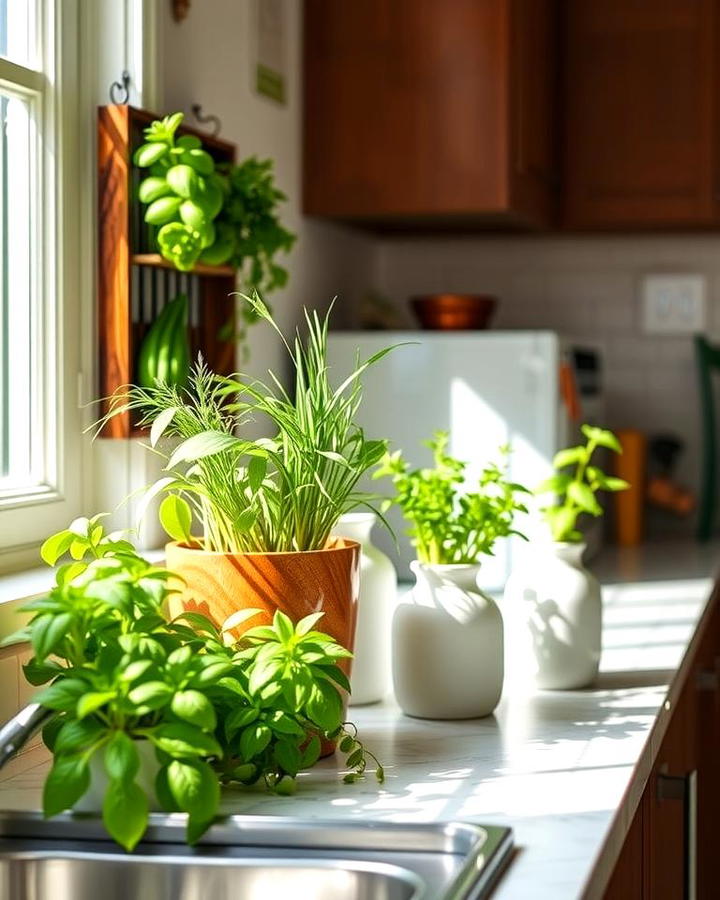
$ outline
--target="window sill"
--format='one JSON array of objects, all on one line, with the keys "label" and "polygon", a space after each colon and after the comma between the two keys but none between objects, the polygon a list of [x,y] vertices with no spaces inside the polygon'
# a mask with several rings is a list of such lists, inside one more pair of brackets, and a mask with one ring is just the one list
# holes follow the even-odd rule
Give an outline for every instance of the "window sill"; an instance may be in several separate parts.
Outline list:
[{"label": "window sill", "polygon": [[[52,588],[54,581],[54,570],[46,566],[40,566],[9,574],[0,576],[0,640],[23,627],[29,616],[18,613],[22,605],[30,599],[47,592]],[[164,548],[141,550],[143,557],[154,563],[162,563],[164,559]]]}]

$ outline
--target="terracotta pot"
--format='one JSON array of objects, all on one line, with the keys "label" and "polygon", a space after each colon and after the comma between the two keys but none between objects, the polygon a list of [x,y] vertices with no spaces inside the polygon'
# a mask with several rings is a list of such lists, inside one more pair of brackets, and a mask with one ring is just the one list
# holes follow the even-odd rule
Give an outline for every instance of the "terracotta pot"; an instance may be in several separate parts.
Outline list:
[{"label": "terracotta pot", "polygon": [[[276,610],[280,609],[295,622],[307,615],[322,610],[325,614],[316,627],[330,635],[341,645],[353,651],[359,589],[360,546],[355,540],[330,539],[325,549],[317,551],[237,554],[209,552],[172,542],[166,546],[166,566],[185,580],[185,587],[170,598],[169,611],[172,616],[191,610],[201,612],[220,625],[233,613],[241,609],[256,608],[264,610],[233,631],[237,638],[247,628],[270,623]],[[350,676],[350,660],[341,660],[341,668]],[[334,745],[324,741],[323,755],[333,752]]]}]

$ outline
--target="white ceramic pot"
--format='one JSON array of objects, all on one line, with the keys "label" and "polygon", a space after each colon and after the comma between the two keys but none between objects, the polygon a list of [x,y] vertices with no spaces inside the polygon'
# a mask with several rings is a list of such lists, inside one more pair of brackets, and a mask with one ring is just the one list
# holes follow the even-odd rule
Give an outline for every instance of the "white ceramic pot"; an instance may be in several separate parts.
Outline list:
[{"label": "white ceramic pot", "polygon": [[377,519],[373,512],[362,512],[343,515],[334,530],[334,535],[351,539],[361,543],[360,587],[351,677],[352,694],[349,701],[351,706],[380,702],[389,693],[390,681],[390,634],[391,612],[395,604],[397,593],[397,577],[391,560],[371,543],[371,531]]},{"label": "white ceramic pot", "polygon": [[495,603],[477,587],[480,565],[426,565],[415,561],[410,565],[417,582],[411,594],[406,596],[397,607],[393,618],[392,639],[393,680],[396,698],[403,711],[410,716],[433,719],[458,719],[482,717],[492,714],[500,699],[503,683],[503,623],[501,614]]},{"label": "white ceramic pot", "polygon": [[[105,747],[94,753],[89,762],[90,774],[90,784],[88,790],[73,807],[74,811],[86,813],[98,813],[102,811],[105,794],[109,781],[104,764]],[[147,796],[150,809],[156,811],[161,809],[155,795],[155,779],[160,766],[155,754],[153,745],[147,740],[135,741],[141,763],[135,781]]]},{"label": "white ceramic pot", "polygon": [[507,666],[521,668],[525,679],[542,689],[578,689],[593,683],[598,671],[601,651],[602,614],[601,591],[598,581],[582,564],[584,543],[547,542],[530,547],[523,563],[513,571],[506,585],[503,607],[507,622],[508,639],[512,649]]}]

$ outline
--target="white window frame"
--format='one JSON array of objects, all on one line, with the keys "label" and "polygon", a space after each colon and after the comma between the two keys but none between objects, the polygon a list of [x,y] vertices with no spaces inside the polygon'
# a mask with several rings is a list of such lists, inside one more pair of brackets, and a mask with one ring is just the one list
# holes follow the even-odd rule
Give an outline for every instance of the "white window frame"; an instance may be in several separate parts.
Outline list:
[{"label": "white window frame", "polygon": [[34,99],[34,116],[41,135],[37,164],[33,177],[38,193],[38,208],[43,213],[36,222],[35,297],[36,344],[32,349],[39,385],[37,419],[32,433],[42,435],[44,442],[44,469],[41,485],[23,493],[7,491],[0,494],[0,571],[38,560],[38,542],[80,513],[85,489],[83,423],[78,401],[82,302],[80,288],[80,179],[94,178],[94,172],[80,172],[83,134],[79,127],[78,46],[79,21],[77,0],[34,0],[39,43],[38,72],[0,58],[0,86]]}]

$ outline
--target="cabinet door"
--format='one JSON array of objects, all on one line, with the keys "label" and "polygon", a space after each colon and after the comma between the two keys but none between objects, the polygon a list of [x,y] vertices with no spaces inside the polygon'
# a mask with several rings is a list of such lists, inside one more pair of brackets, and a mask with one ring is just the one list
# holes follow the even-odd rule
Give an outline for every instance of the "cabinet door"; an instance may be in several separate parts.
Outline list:
[{"label": "cabinet door", "polygon": [[695,698],[695,762],[697,771],[697,900],[714,900],[718,895],[718,882],[720,875],[718,860],[717,817],[720,804],[720,605],[716,594],[711,613],[698,653],[694,676]]},{"label": "cabinet door", "polygon": [[691,676],[673,709],[663,711],[662,715],[669,715],[669,724],[646,788],[645,845],[645,897],[649,900],[686,900],[695,896],[694,887],[696,883],[695,844],[697,823],[694,800],[697,788],[696,777],[694,684]]},{"label": "cabinet door", "polygon": [[512,22],[511,65],[511,150],[512,209],[534,222],[548,224],[556,218],[560,184],[558,131],[560,122],[558,114],[559,69],[558,62],[558,5],[556,0],[513,0],[511,11]]},{"label": "cabinet door", "polygon": [[604,894],[604,900],[645,900],[644,885],[644,830],[646,797],[643,797],[639,805],[612,875]]},{"label": "cabinet door", "polygon": [[573,0],[565,5],[566,86],[565,223],[572,227],[625,227],[698,226],[712,224],[717,211],[714,163],[715,71],[717,0]]},{"label": "cabinet door", "polygon": [[341,218],[380,218],[390,216],[458,215],[506,208],[505,162],[507,157],[505,117],[507,82],[506,0],[305,0],[305,36],[304,205],[306,213]]}]

